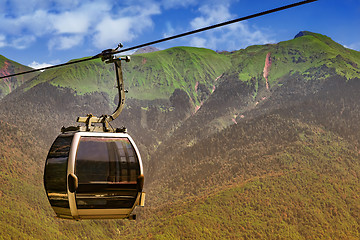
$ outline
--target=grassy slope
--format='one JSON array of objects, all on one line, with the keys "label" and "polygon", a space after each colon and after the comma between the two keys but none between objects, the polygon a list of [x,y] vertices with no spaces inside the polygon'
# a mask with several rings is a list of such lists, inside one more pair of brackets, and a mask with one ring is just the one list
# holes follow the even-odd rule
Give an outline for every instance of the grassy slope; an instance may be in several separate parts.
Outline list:
[{"label": "grassy slope", "polygon": [[358,239],[360,235],[358,228],[360,213],[360,207],[357,202],[360,197],[358,184],[348,179],[339,182],[338,179],[307,170],[260,177],[245,183],[232,186],[215,194],[202,198],[186,200],[182,202],[177,202],[158,210],[149,211],[152,216],[138,224],[136,231],[129,223],[122,229],[130,236],[126,238],[182,239],[186,238],[195,239],[346,239]]},{"label": "grassy slope", "polygon": [[[136,55],[132,56],[132,62],[123,64],[126,89],[130,90],[128,97],[139,99],[153,100],[159,98],[168,99],[176,88],[181,88],[188,92],[189,96],[196,102],[199,100],[194,89],[197,82],[205,84],[208,90],[212,89],[215,79],[226,71],[230,74],[236,73],[237,78],[243,81],[250,81],[251,77],[262,81],[266,54],[271,52],[272,65],[270,69],[269,79],[271,87],[287,74],[297,72],[311,78],[313,69],[323,66],[336,69],[336,73],[347,78],[354,78],[360,74],[360,53],[343,47],[324,35],[306,32],[305,36],[276,44],[271,44],[262,46],[256,45],[235,52],[231,54],[219,54],[209,49],[185,47],[177,47],[156,52]],[[55,86],[68,87],[75,90],[79,94],[94,92],[105,92],[113,99],[116,93],[114,75],[112,64],[106,65],[99,60],[81,63],[68,67],[48,70],[42,73],[26,87],[28,89],[42,82],[49,82]]]},{"label": "grassy slope", "polygon": [[230,66],[230,59],[211,50],[199,48],[182,47],[178,47],[152,53],[144,54],[140,54],[132,57],[132,61],[124,67],[125,76],[130,85],[130,92],[129,96],[135,98],[144,99],[169,98],[175,89],[179,88],[185,90],[193,100],[197,101],[197,96],[194,90],[197,82],[204,84],[210,90],[215,79],[225,72]]},{"label": "grassy slope", "polygon": [[[32,74],[22,75],[10,78],[0,79],[0,99],[2,98],[33,77],[39,74],[37,73],[30,73]],[[31,70],[31,68],[20,64],[8,59],[1,55],[0,56],[0,75],[2,76],[20,72],[24,71]]]},{"label": "grassy slope", "polygon": [[[316,72],[322,66],[336,69],[336,73],[349,79],[358,77],[360,73],[360,53],[356,51],[344,48],[343,46],[333,41],[329,37],[319,34],[306,32],[305,36],[300,37],[287,41],[281,42],[277,44],[270,44],[262,46],[259,45],[251,46],[243,50],[238,51],[231,55],[234,67],[231,71],[238,72],[238,78],[243,81],[248,81],[253,77],[263,79],[263,71],[265,63],[265,58],[267,53],[271,53],[272,64],[270,69],[269,80],[270,86],[276,84],[281,78],[290,73],[299,73],[310,79],[314,77],[314,68]],[[329,76],[322,76],[324,78]]]},{"label": "grassy slope", "polygon": [[1,156],[0,161],[2,168],[0,175],[1,187],[0,216],[0,228],[1,236],[5,239],[17,238],[18,239],[30,239],[40,235],[43,232],[45,236],[50,236],[56,233],[52,227],[46,224],[49,222],[49,213],[43,193],[41,177],[42,170],[37,163],[36,155],[41,155],[42,151],[38,146],[34,146],[31,142],[36,140],[32,138],[29,142],[23,140],[28,137],[23,131],[19,130],[14,126],[0,122],[0,128],[2,132],[0,150]]},{"label": "grassy slope", "polygon": [[[326,239],[358,239],[360,235],[359,226],[360,212],[359,197],[359,181],[360,171],[359,154],[353,145],[339,137],[318,127],[295,123],[296,135],[297,140],[284,146],[271,154],[267,155],[268,150],[264,146],[264,142],[253,143],[253,147],[258,149],[259,159],[249,154],[245,160],[241,157],[241,146],[233,148],[230,154],[235,162],[249,161],[248,165],[243,162],[244,172],[251,172],[253,168],[258,169],[254,175],[244,179],[243,175],[234,176],[233,182],[226,186],[219,184],[217,190],[209,188],[197,196],[184,199],[179,194],[179,200],[166,200],[166,195],[162,196],[167,203],[150,209],[145,213],[145,219],[138,223],[136,227],[127,224],[122,230],[129,234],[128,238],[181,239],[187,238],[196,239]],[[239,133],[233,126],[226,134],[230,138]],[[210,144],[208,140],[205,145],[216,152],[217,143]],[[222,178],[215,174],[214,179],[209,175],[204,181],[210,181]],[[223,153],[219,152],[211,157],[223,159]],[[223,165],[219,164],[214,166],[221,169],[227,165],[228,158]],[[194,148],[202,149],[201,143]],[[198,184],[196,179],[186,181],[193,181]],[[167,196],[171,196],[172,192],[168,192]],[[230,170],[223,174],[230,174]],[[230,175],[224,179],[231,179]],[[197,168],[196,163],[192,168]],[[199,163],[203,160],[198,158]]]},{"label": "grassy slope", "polygon": [[26,91],[43,82],[47,82],[55,86],[66,87],[74,90],[78,94],[82,95],[87,93],[98,92],[105,92],[111,95],[115,95],[116,91],[113,87],[115,84],[115,73],[114,73],[111,65],[106,65],[101,62],[102,61],[98,59],[87,62],[79,63],[74,65],[70,67],[64,67],[53,69],[47,70],[27,84],[25,91]]},{"label": "grassy slope", "polygon": [[[334,42],[329,38],[320,34],[305,32],[305,36],[276,44],[256,45],[228,54],[218,54],[211,50],[201,48],[177,47],[151,53],[133,55],[131,63],[123,63],[125,86],[129,91],[128,97],[142,100],[168,99],[176,88],[184,89],[195,103],[193,104],[199,105],[200,100],[195,88],[197,82],[205,85],[207,89],[211,92],[216,79],[225,72],[239,80],[248,82],[254,78],[258,81],[265,81],[263,74],[266,54],[271,53],[271,66],[269,74],[269,82],[271,87],[276,85],[283,76],[294,73],[299,73],[309,79],[317,77],[314,73],[319,71],[321,67],[333,68],[336,73],[349,79],[356,77],[360,74],[360,53],[346,48]],[[113,100],[116,94],[113,66],[103,64],[99,59],[89,62],[80,63],[69,67],[65,67],[46,71],[28,85],[26,90],[42,82],[49,82],[55,86],[67,87],[75,90],[77,94],[84,94],[94,92],[106,92]],[[321,75],[322,80],[330,75]]]},{"label": "grassy slope", "polygon": [[[157,52],[134,55],[130,63],[122,63],[125,82],[125,86],[129,91],[128,97],[138,99],[152,100],[157,99],[168,99],[176,88],[185,89],[195,102],[199,100],[195,91],[195,86],[197,81],[206,85],[210,90],[215,79],[229,68],[230,59],[211,50],[205,49],[185,47],[177,47]],[[27,90],[42,82],[48,82],[55,86],[67,87],[73,89],[79,94],[84,94],[94,92],[106,92],[113,100],[117,91],[114,87],[116,83],[112,64],[106,65],[99,60],[80,63],[70,67],[65,67],[46,71],[28,85],[26,89]]]}]

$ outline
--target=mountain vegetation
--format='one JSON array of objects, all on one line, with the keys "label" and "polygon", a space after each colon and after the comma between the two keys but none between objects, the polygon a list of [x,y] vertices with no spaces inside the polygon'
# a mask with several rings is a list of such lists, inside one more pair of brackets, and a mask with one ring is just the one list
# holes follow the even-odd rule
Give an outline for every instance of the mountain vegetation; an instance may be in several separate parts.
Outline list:
[{"label": "mountain vegetation", "polygon": [[253,239],[359,239],[360,235],[360,126],[357,121],[360,117],[360,53],[346,48],[321,34],[302,31],[294,39],[274,44],[258,45],[232,52],[217,53],[203,48],[178,47],[159,51],[134,55],[130,63],[122,63],[126,87],[129,91],[123,113],[111,125],[118,126],[125,125],[140,149],[144,163],[145,177],[146,207],[136,210],[137,220],[104,220],[79,222],[55,219],[42,185],[43,166],[48,149],[62,126],[74,125],[75,118],[90,113],[98,115],[111,113],[117,101],[113,67],[98,61],[84,62],[70,67],[47,70],[20,84],[0,100],[0,183],[0,239]]},{"label": "mountain vegetation", "polygon": [[[23,83],[37,75],[37,73],[30,73],[30,74],[7,78],[0,79],[0,99],[10,93]],[[20,64],[6,58],[4,56],[0,55],[0,76],[3,76],[12,74],[25,71],[32,70],[31,68]]]}]

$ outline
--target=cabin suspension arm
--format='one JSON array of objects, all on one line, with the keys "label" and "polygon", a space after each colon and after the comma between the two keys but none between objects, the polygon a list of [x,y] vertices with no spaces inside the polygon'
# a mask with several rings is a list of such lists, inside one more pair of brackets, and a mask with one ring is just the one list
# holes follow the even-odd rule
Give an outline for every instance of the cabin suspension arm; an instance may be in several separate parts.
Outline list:
[{"label": "cabin suspension arm", "polygon": [[[116,78],[117,86],[119,97],[118,105],[114,112],[110,115],[103,115],[99,117],[94,116],[91,114],[89,114],[85,117],[78,117],[77,122],[86,124],[84,126],[80,127],[80,131],[86,131],[107,132],[122,131],[126,131],[125,129],[119,130],[120,129],[115,130],[109,127],[109,123],[117,118],[123,110],[125,102],[125,92],[123,80],[123,75],[121,65],[121,61],[130,62],[130,56],[122,57],[118,58],[114,56],[114,52],[116,52],[119,47],[123,47],[119,43],[119,45],[116,49],[112,49],[104,50],[101,54],[101,59],[106,63],[114,63]],[[97,126],[94,124],[102,124],[102,126]]]}]

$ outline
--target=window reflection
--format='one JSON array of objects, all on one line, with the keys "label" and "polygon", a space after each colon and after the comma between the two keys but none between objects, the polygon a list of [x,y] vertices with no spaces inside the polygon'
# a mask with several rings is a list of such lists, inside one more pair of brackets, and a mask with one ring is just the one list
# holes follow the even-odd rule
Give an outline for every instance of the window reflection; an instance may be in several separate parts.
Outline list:
[{"label": "window reflection", "polygon": [[81,137],[77,151],[76,162],[76,174],[79,180],[79,186],[76,195],[77,206],[81,209],[92,208],[126,208],[131,207],[136,199],[137,194],[136,181],[137,177],[140,173],[140,168],[138,160],[133,147],[127,138],[87,137]]},{"label": "window reflection", "polygon": [[47,193],[50,203],[54,207],[60,207],[67,208],[69,207],[67,193],[67,169],[68,157],[72,140],[72,136],[66,137],[59,136],[54,142],[50,149],[49,153],[47,157],[46,165],[44,175],[44,182]]}]

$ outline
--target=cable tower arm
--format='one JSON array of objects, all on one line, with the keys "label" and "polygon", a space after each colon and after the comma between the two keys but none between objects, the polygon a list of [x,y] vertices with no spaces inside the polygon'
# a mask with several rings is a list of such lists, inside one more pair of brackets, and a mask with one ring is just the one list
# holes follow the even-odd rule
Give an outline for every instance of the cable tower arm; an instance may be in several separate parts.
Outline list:
[{"label": "cable tower arm", "polygon": [[[86,117],[78,117],[77,122],[86,124],[82,127],[80,127],[80,131],[100,131],[105,132],[122,131],[126,131],[126,129],[119,130],[117,129],[113,129],[109,127],[109,123],[117,118],[123,110],[125,102],[125,93],[123,77],[121,65],[121,61],[130,62],[130,56],[122,57],[118,57],[114,56],[115,52],[123,45],[120,43],[117,48],[104,50],[101,54],[97,55],[106,63],[114,63],[118,93],[119,96],[118,105],[114,112],[110,115],[103,115],[99,117],[96,117],[89,113]],[[103,125],[101,127],[95,126],[96,122]]]}]

